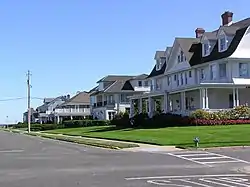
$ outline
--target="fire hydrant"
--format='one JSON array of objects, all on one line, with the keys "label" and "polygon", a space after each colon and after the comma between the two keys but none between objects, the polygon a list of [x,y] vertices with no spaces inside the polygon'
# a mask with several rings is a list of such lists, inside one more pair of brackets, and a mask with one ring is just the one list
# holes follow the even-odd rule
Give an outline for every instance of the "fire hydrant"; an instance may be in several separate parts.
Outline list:
[{"label": "fire hydrant", "polygon": [[195,137],[193,141],[194,141],[196,149],[197,148],[199,147],[199,143],[200,141],[199,137]]}]

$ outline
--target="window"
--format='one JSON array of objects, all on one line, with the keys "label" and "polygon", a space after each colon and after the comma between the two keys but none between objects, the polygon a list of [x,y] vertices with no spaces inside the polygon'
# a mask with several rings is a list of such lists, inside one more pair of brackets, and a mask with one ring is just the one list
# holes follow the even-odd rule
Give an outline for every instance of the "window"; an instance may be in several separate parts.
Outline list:
[{"label": "window", "polygon": [[244,77],[248,76],[248,63],[239,63],[239,75],[240,77]]},{"label": "window", "polygon": [[219,77],[221,78],[225,78],[226,76],[226,63],[221,63],[223,64],[219,64]]},{"label": "window", "polygon": [[184,60],[184,54],[182,50],[180,53],[180,61],[183,62]]},{"label": "window", "polygon": [[121,103],[125,103],[129,102],[129,98],[128,98],[127,94],[121,94],[120,97],[120,101]]},{"label": "window", "polygon": [[216,78],[216,65],[214,64],[210,66],[210,76],[211,80],[215,80]]},{"label": "window", "polygon": [[183,73],[181,73],[180,77],[181,75],[181,84],[182,86],[184,82],[183,79]]},{"label": "window", "polygon": [[160,90],[161,88],[161,83],[162,79],[156,79],[156,90]]},{"label": "window", "polygon": [[149,86],[148,81],[144,81],[144,86],[147,87]]},{"label": "window", "polygon": [[189,71],[189,76],[191,79],[192,75],[192,71]]},{"label": "window", "polygon": [[177,75],[175,73],[174,78],[175,82],[177,79]]},{"label": "window", "polygon": [[177,76],[177,86],[179,86],[179,76]]},{"label": "window", "polygon": [[219,51],[223,51],[226,50],[226,39],[227,38],[223,37],[219,39],[219,45],[220,43],[219,47]]},{"label": "window", "polygon": [[200,79],[203,79],[201,80],[205,79],[205,73],[204,69],[200,69]]},{"label": "window", "polygon": [[184,54],[182,50],[180,53],[180,55],[178,55],[178,63],[180,63],[186,61],[186,56],[185,58]]},{"label": "window", "polygon": [[210,47],[209,43],[204,43],[203,46],[203,56],[205,56],[209,55],[210,51]]},{"label": "window", "polygon": [[138,87],[142,87],[142,81],[138,81]]},{"label": "window", "polygon": [[187,84],[187,72],[185,72],[185,84]]},{"label": "window", "polygon": [[170,85],[171,81],[171,77],[169,76],[168,75],[167,82],[168,80],[168,85]]},{"label": "window", "polygon": [[165,57],[163,57],[158,60],[157,61],[156,66],[156,70],[160,70],[161,69],[163,64],[164,64],[166,60]]},{"label": "window", "polygon": [[160,70],[161,68],[161,61],[159,60],[157,60],[156,65],[156,70]]},{"label": "window", "polygon": [[114,98],[113,95],[108,95],[107,98],[107,102],[109,103],[113,103],[114,102]]}]

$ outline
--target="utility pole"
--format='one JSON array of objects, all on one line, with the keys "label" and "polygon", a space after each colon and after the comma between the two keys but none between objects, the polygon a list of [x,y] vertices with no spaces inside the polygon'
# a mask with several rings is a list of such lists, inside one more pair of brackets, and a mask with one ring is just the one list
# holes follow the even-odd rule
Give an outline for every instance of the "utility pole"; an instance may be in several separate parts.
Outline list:
[{"label": "utility pole", "polygon": [[31,74],[29,70],[28,69],[27,78],[27,89],[28,99],[27,97],[28,101],[28,133],[30,133],[31,118],[31,114],[30,101],[30,89],[31,87],[30,82],[30,78]]}]

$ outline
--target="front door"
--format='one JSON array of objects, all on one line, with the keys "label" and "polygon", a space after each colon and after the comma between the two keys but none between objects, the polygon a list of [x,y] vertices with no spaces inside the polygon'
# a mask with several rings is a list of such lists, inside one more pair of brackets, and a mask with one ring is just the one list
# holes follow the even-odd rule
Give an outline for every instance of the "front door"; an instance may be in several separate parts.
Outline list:
[{"label": "front door", "polygon": [[229,94],[229,108],[233,108],[234,107],[233,104],[233,94]]}]

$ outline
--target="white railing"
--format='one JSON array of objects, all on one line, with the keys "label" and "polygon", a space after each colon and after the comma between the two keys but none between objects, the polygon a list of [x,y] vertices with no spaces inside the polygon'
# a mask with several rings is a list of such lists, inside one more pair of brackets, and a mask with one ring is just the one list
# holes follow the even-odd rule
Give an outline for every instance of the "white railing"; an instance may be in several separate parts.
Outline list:
[{"label": "white railing", "polygon": [[88,108],[64,108],[62,109],[55,109],[55,113],[89,113],[90,111],[90,109]]},{"label": "white railing", "polygon": [[161,84],[159,85],[151,85],[150,87],[150,91],[161,91],[162,89],[162,85]]},{"label": "white railing", "polygon": [[212,80],[211,79],[205,80],[207,79],[202,79],[198,80],[198,83],[232,83],[232,80],[231,80],[227,78],[219,78]]}]

